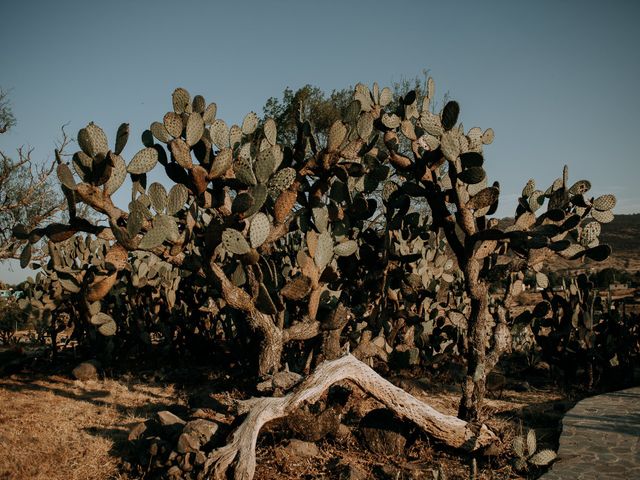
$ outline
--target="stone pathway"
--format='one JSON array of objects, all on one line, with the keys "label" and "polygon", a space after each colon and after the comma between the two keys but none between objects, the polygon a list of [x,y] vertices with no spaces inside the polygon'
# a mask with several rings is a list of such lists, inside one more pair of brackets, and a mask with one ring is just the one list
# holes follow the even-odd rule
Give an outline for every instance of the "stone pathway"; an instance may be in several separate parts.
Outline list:
[{"label": "stone pathway", "polygon": [[640,387],[596,396],[580,401],[563,417],[563,426],[557,460],[550,471],[541,478],[545,480],[636,479],[640,479]]}]

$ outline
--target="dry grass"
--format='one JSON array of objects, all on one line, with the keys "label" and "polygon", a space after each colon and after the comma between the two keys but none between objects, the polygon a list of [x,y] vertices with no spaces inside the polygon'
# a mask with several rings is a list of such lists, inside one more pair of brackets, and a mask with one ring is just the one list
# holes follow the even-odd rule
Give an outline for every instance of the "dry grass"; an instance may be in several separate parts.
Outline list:
[{"label": "dry grass", "polygon": [[111,380],[81,382],[58,376],[29,378],[15,376],[0,380],[0,445],[0,479],[86,480],[90,479],[125,478],[118,473],[118,462],[117,449],[126,439],[130,427],[164,406],[177,403],[173,387],[166,388],[127,384]]},{"label": "dry grass", "polygon": [[[80,382],[59,375],[15,376],[0,381],[0,442],[0,480],[44,479],[48,480],[131,479],[118,468],[127,443],[128,430],[135,424],[150,417],[155,412],[176,404],[185,405],[187,396],[208,395],[207,386],[199,382],[186,388],[174,386],[111,380]],[[319,442],[321,456],[295,465],[282,456],[284,436],[276,431],[267,431],[259,437],[257,478],[265,479],[334,478],[333,466],[338,459],[359,466],[373,478],[376,467],[392,464],[406,468],[419,468],[423,473],[439,465],[445,469],[449,478],[460,478],[468,476],[468,468],[464,459],[454,452],[445,451],[425,439],[416,443],[405,459],[381,458],[367,451],[354,436],[347,444],[326,440]],[[539,391],[517,392],[506,390],[499,399],[494,391],[486,403],[489,413],[489,426],[500,433],[506,442],[518,431],[523,418],[542,418],[535,427],[554,427],[546,415],[563,396],[557,391]],[[459,388],[453,385],[437,384],[409,378],[405,381],[395,379],[395,383],[444,413],[455,414],[459,399]],[[520,478],[501,462],[490,461],[479,466],[479,480]],[[380,406],[376,401],[355,391],[348,408],[359,418],[368,411]],[[539,431],[543,443],[549,437]]]}]

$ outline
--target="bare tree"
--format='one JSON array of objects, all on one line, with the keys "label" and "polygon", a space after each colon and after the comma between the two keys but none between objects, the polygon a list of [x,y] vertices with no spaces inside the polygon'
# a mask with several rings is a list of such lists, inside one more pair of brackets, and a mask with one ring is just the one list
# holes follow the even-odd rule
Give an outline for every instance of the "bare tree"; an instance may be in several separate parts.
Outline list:
[{"label": "bare tree", "polygon": [[[13,158],[4,152],[0,151],[0,261],[18,257],[22,242],[13,236],[14,227],[19,224],[23,225],[20,229],[28,233],[61,211],[64,207],[63,199],[56,184],[50,181],[55,165],[38,164],[32,160],[32,149],[26,149],[20,146],[17,150],[17,158]],[[16,124],[6,90],[0,90],[0,133],[5,133]],[[63,136],[59,146],[60,151],[70,142],[63,129]]]}]

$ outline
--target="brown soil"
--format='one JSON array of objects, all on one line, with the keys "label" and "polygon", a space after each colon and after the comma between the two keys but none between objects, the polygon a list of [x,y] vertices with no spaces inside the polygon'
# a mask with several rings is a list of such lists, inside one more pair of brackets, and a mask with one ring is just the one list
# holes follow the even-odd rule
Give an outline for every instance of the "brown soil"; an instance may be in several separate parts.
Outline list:
[{"label": "brown soil", "polygon": [[[135,378],[130,376],[83,382],[71,379],[71,375],[38,373],[13,375],[0,380],[0,452],[0,479],[122,479],[143,478],[138,474],[125,473],[122,466],[130,447],[127,436],[131,427],[163,409],[187,413],[190,407],[212,408],[231,397],[247,396],[246,391],[228,388],[238,384],[227,376],[212,375],[204,368],[146,374]],[[322,455],[311,460],[292,462],[284,453],[284,447],[290,434],[283,423],[270,425],[261,435],[258,443],[256,479],[338,478],[334,467],[340,461],[361,467],[370,478],[386,478],[390,475],[400,478],[432,478],[431,472],[440,466],[449,479],[468,478],[471,457],[442,448],[417,431],[410,439],[406,454],[401,458],[383,458],[368,451],[359,440],[358,419],[379,404],[356,391],[347,404],[344,423],[351,427],[353,434],[347,441],[330,438],[318,442]],[[478,479],[508,479],[527,478],[513,471],[509,461],[508,448],[514,435],[531,428],[536,428],[540,445],[557,449],[561,415],[575,403],[558,389],[549,385],[522,388],[522,377],[512,385],[507,377],[496,376],[487,401],[488,425],[501,436],[504,444],[496,456],[478,457]],[[430,376],[428,371],[413,371],[391,380],[446,414],[456,414],[459,388],[452,377]],[[533,478],[541,472],[531,472],[528,478]]]}]

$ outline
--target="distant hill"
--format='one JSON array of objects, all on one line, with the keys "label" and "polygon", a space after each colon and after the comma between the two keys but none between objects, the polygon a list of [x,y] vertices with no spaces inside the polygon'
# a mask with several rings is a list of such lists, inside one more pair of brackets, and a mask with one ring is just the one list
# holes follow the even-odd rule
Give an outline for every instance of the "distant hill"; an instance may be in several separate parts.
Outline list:
[{"label": "distant hill", "polygon": [[629,252],[640,253],[640,213],[621,215],[615,215],[614,220],[610,223],[602,225],[602,231],[600,237],[601,242],[608,244],[612,247],[614,253],[619,252]]},{"label": "distant hill", "polygon": [[[598,269],[611,267],[622,270],[635,271],[640,271],[640,213],[634,214],[617,214],[612,222],[602,225],[602,231],[600,235],[600,242],[611,246],[613,252],[611,257],[603,262],[586,261],[588,268]],[[558,257],[554,265],[549,266],[554,270],[576,269],[585,267],[578,261],[568,261]],[[499,229],[513,224],[513,218],[504,218],[499,221]]]}]

